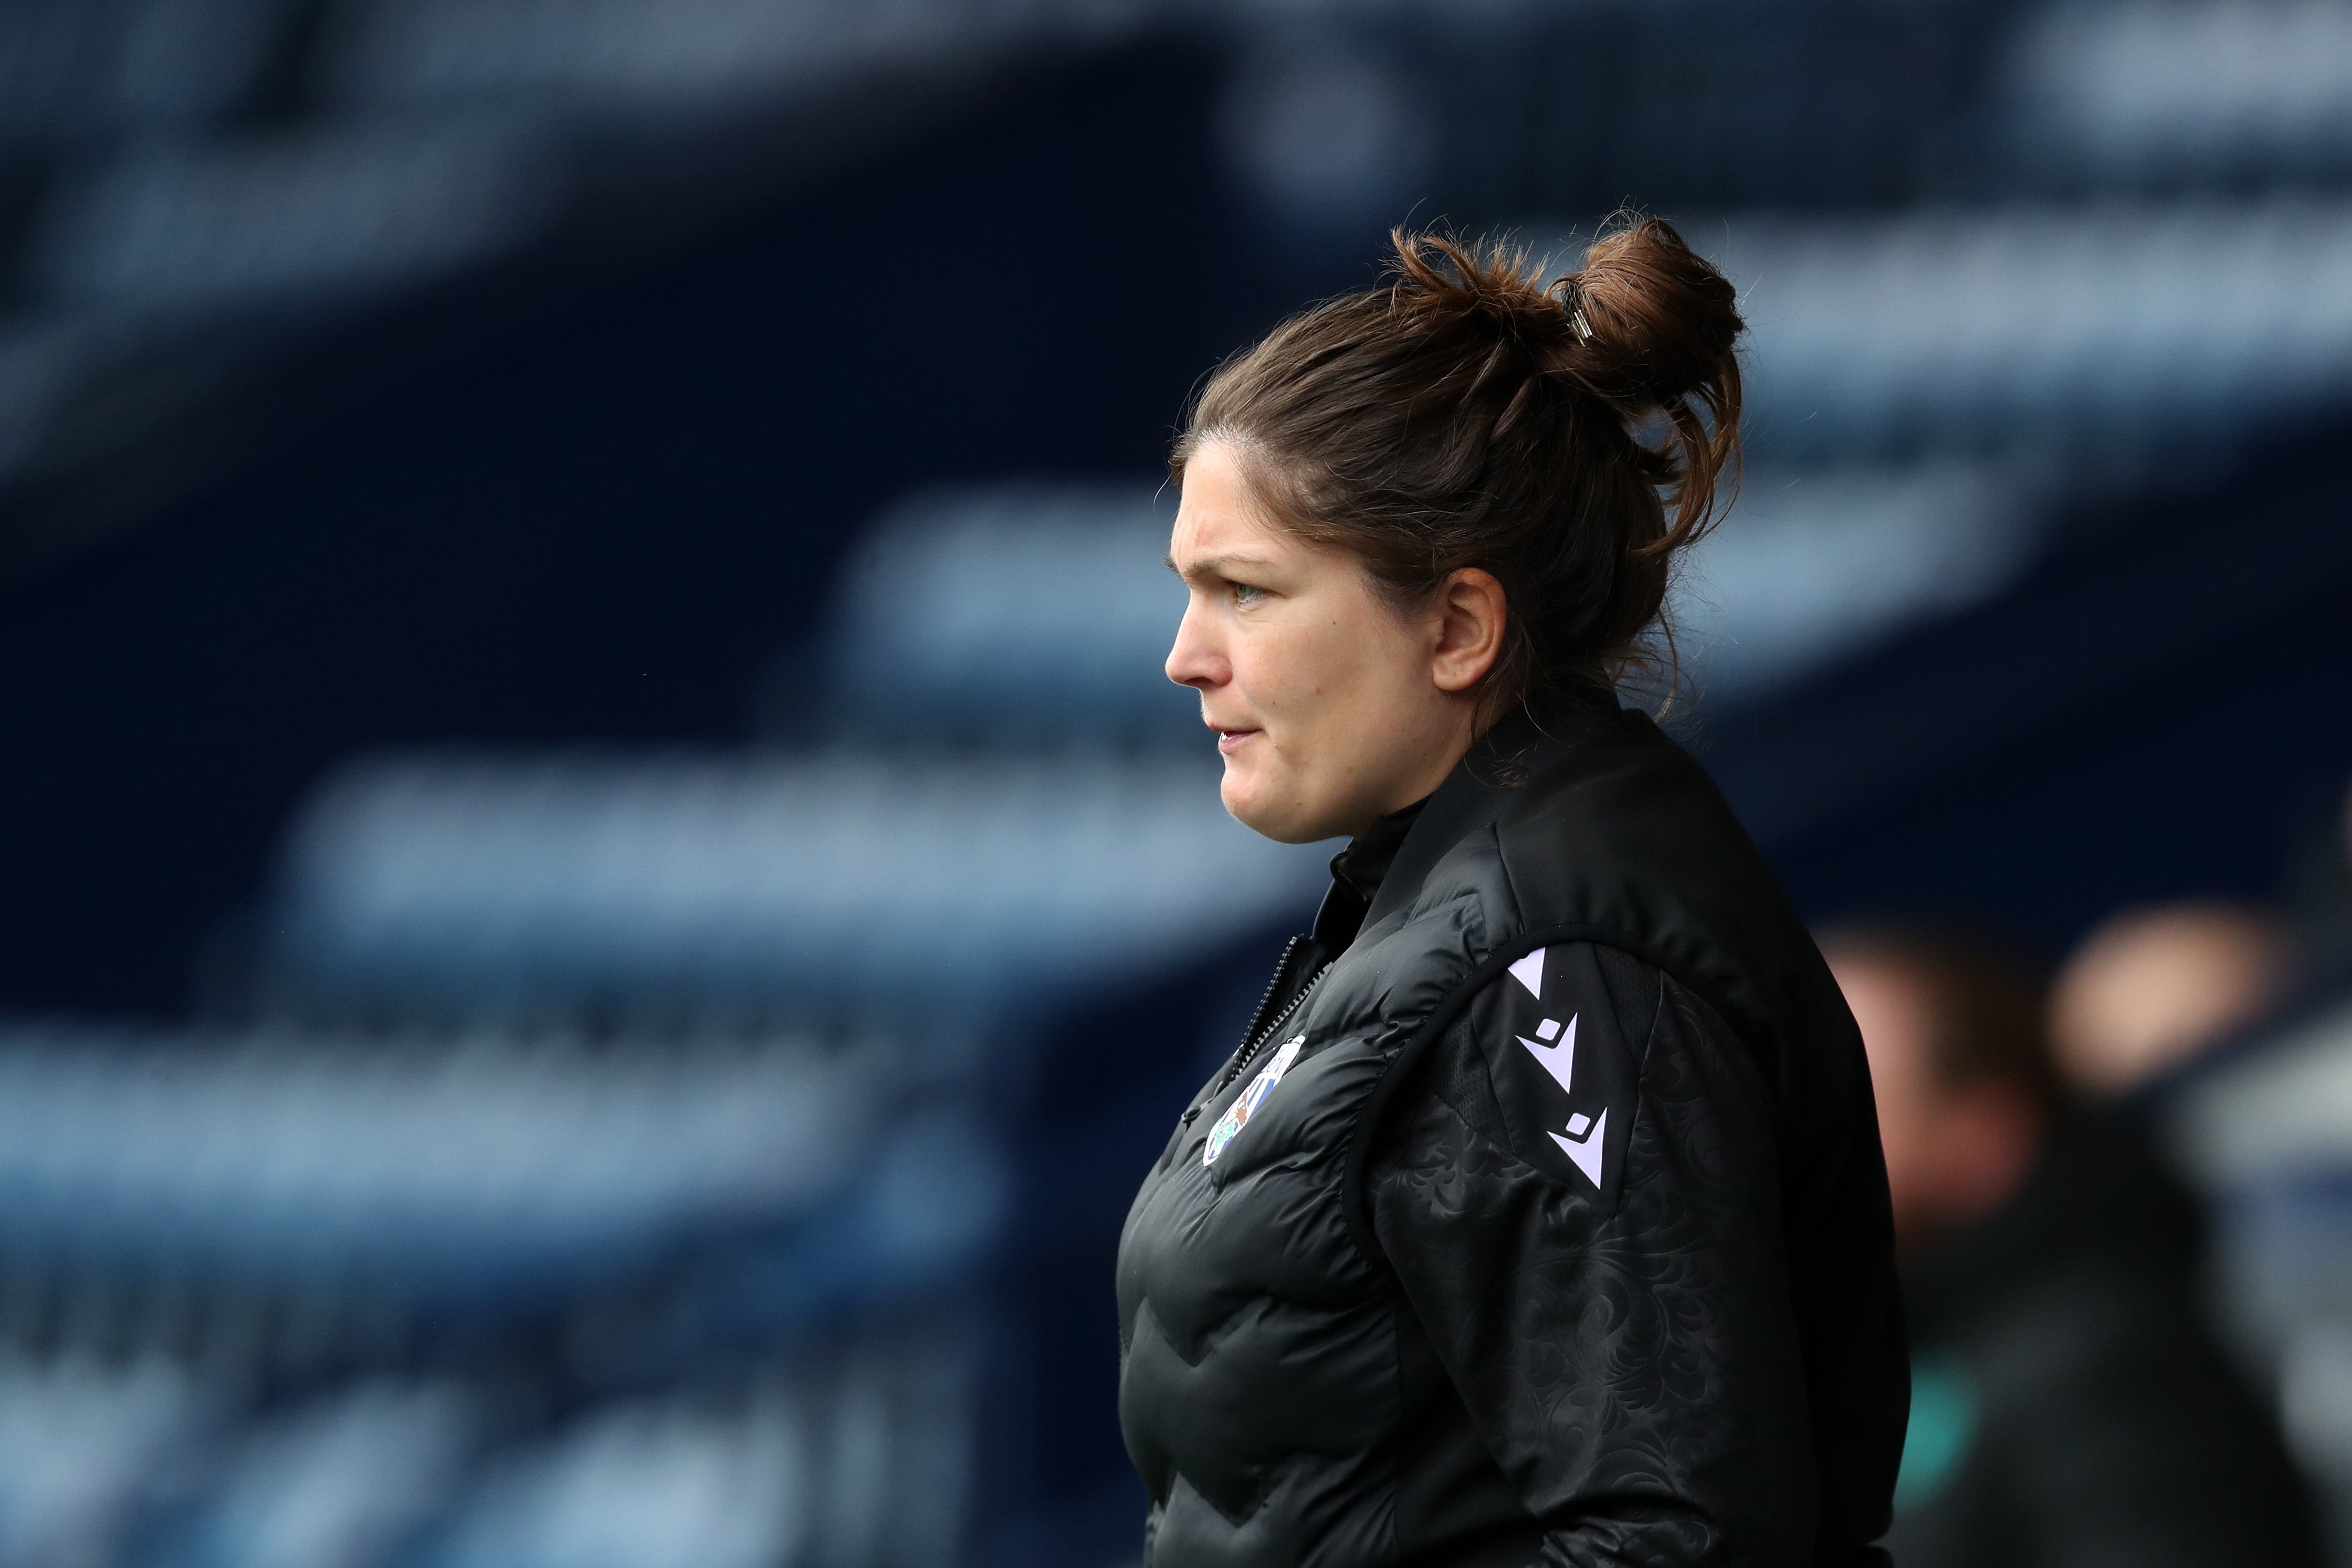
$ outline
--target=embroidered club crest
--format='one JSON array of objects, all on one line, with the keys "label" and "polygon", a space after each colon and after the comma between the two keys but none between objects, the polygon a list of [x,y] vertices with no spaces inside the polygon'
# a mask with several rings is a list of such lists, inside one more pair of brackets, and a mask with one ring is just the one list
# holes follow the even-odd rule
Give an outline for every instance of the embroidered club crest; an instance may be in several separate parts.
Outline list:
[{"label": "embroidered club crest", "polygon": [[1203,1166],[1213,1166],[1225,1148],[1241,1131],[1295,1061],[1306,1038],[1302,1033],[1283,1044],[1271,1061],[1258,1073],[1209,1132],[1203,1154]]}]

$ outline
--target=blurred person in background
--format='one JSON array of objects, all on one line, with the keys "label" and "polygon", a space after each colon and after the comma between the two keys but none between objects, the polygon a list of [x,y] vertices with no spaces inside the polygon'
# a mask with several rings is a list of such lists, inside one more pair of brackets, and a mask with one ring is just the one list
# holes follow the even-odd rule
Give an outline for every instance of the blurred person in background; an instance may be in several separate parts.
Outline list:
[{"label": "blurred person in background", "polygon": [[1890,1545],[1906,1568],[2024,1568],[2034,1564],[2158,1568],[2230,1563],[2307,1564],[2320,1561],[2309,1502],[2272,1417],[2231,1365],[2200,1311],[2198,1207],[2125,1123],[2070,1107],[2047,1047],[2043,991],[2027,968],[1991,943],[1925,928],[1876,926],[1830,933],[1822,945],[1864,1037],[1875,1092],[1914,1344],[1914,1402]]},{"label": "blurred person in background", "polygon": [[1223,801],[1243,823],[1284,842],[1349,836],[1312,932],[1289,946],[1239,1050],[1187,1109],[1131,1207],[1118,1257],[1122,1427],[1149,1493],[1145,1561],[1152,1568],[1527,1568],[1537,1563],[1879,1564],[1904,1423],[1906,1377],[1886,1194],[1861,1040],[1820,954],[1709,779],[1615,689],[1658,616],[1673,558],[1711,518],[1716,476],[1736,450],[1740,319],[1731,285],[1654,219],[1615,229],[1549,290],[1507,253],[1400,235],[1393,281],[1301,313],[1210,379],[1176,454],[1182,497],[1169,558],[1192,591],[1166,669],[1197,691],[1224,760]]},{"label": "blurred person in background", "polygon": [[2282,921],[2253,905],[2204,900],[2125,911],[2095,927],[2067,959],[2052,989],[2051,1033],[2057,1065],[2076,1091],[2095,1100],[2117,1096],[2159,1078],[2268,1013],[2283,996],[2291,974],[2290,937]]}]

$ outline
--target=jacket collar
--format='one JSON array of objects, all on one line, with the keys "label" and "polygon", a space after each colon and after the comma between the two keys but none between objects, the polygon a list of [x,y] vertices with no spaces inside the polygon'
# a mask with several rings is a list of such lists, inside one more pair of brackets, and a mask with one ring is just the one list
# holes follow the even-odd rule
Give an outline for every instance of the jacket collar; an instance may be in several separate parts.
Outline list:
[{"label": "jacket collar", "polygon": [[1360,928],[1372,900],[1384,883],[1397,855],[1428,801],[1426,798],[1381,819],[1331,858],[1332,882],[1319,905],[1310,937],[1323,947],[1325,958],[1335,956],[1350,944]]},{"label": "jacket collar", "polygon": [[1591,696],[1565,698],[1548,708],[1540,718],[1523,706],[1483,735],[1436,791],[1423,805],[1389,866],[1361,925],[1365,928],[1411,908],[1428,875],[1454,847],[1496,821],[1532,779],[1621,712],[1612,693]]}]

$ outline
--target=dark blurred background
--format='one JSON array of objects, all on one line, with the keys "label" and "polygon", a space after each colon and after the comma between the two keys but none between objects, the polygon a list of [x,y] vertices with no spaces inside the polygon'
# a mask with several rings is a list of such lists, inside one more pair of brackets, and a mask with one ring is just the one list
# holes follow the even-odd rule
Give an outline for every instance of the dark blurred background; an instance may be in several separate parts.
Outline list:
[{"label": "dark blurred background", "polygon": [[1186,394],[1210,365],[1304,299],[1370,282],[1393,222],[1510,230],[1560,264],[1622,203],[1670,216],[1742,285],[1754,332],[1747,485],[1676,590],[1682,684],[1667,719],[1718,775],[1811,919],[1927,911],[2002,927],[2054,960],[2113,910],[2199,896],[2260,902],[2299,934],[2289,1043],[2229,1061],[2303,1063],[2290,1091],[2193,1075],[2178,1094],[2221,1222],[2234,1341],[2325,1488],[2352,1489],[2352,1018],[2328,1002],[2347,926],[2343,800],[2352,758],[2352,547],[2340,471],[2352,429],[2352,8],[2335,0],[1618,0],[1250,6],[1096,0],[0,0],[0,1563],[597,1568],[1131,1563],[1141,1502],[1117,1438],[1108,1262],[1128,1194],[1320,889],[1319,854],[1262,845],[1222,816],[1189,700],[1156,672],[1181,598],[1156,565],[1173,502],[1156,477]]}]

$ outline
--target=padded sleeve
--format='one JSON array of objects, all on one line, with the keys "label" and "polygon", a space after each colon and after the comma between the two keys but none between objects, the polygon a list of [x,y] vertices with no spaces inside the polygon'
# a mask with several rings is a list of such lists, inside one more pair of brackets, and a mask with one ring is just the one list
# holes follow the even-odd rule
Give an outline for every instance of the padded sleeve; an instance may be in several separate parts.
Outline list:
[{"label": "padded sleeve", "polygon": [[1374,1232],[1481,1438],[1544,1533],[1542,1564],[1797,1564],[1812,1561],[1813,1482],[1801,1355],[1786,1276],[1771,1099],[1752,1055],[1704,1002],[1656,969],[1616,949],[1580,943],[1538,952],[1483,989],[1417,1071],[1382,1125],[1366,1176]]}]

